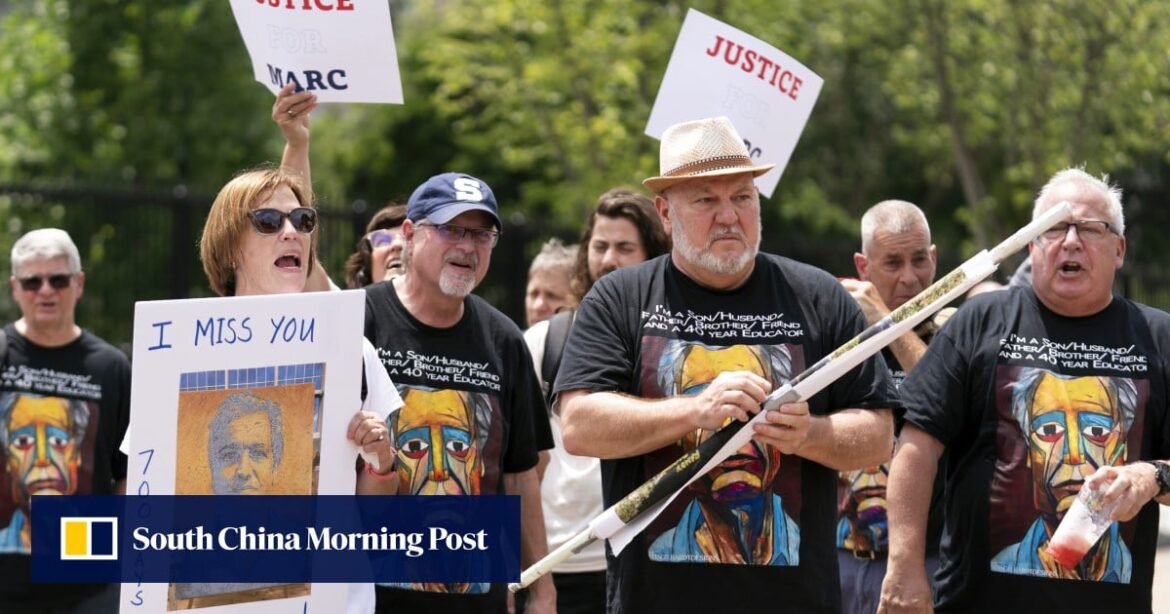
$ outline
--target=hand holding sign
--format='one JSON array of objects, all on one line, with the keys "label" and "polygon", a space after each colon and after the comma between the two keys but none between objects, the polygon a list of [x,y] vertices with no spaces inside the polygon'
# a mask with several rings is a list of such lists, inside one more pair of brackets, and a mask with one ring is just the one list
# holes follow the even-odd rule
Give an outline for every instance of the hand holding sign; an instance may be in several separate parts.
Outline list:
[{"label": "hand holding sign", "polygon": [[290,146],[297,147],[307,147],[310,135],[310,114],[318,105],[318,98],[313,92],[305,90],[297,91],[295,85],[289,84],[280,90],[273,105],[272,116],[273,121],[281,128]]}]

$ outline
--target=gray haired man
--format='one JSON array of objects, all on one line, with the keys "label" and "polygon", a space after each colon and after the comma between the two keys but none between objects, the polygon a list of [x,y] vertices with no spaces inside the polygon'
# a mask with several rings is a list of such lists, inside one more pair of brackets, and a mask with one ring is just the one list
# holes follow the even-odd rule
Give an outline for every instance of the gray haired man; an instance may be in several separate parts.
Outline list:
[{"label": "gray haired man", "polygon": [[[130,365],[124,354],[76,324],[75,311],[86,284],[78,250],[67,233],[58,229],[38,229],[23,235],[12,247],[10,285],[13,298],[20,308],[21,318],[3,328],[5,352],[0,357],[0,394],[6,407],[0,411],[6,421],[3,454],[14,494],[41,494],[108,495],[123,491],[127,459],[118,449],[129,419]],[[0,612],[107,612],[116,610],[117,585],[37,584],[30,583],[30,542],[25,537],[0,543]],[[13,500],[16,510],[9,519],[0,515],[0,530],[9,535],[23,535],[12,526],[27,519],[28,508]]]},{"label": "gray haired man", "polygon": [[[1066,201],[1072,208],[1071,220],[1054,225],[1029,246],[1031,285],[979,296],[964,303],[938,334],[900,390],[906,420],[889,476],[890,555],[878,612],[958,611],[973,612],[1079,611],[1151,612],[1151,589],[1159,503],[1170,505],[1170,440],[1167,354],[1170,350],[1170,315],[1114,295],[1113,284],[1127,249],[1120,189],[1077,168],[1055,173],[1034,201],[1033,218]],[[1103,502],[1117,504],[1109,534],[1074,565],[1061,564],[1048,550],[1051,532],[1084,488],[1104,488]],[[944,467],[945,493],[941,562],[932,587],[924,566],[926,523],[932,481],[938,466]]]}]

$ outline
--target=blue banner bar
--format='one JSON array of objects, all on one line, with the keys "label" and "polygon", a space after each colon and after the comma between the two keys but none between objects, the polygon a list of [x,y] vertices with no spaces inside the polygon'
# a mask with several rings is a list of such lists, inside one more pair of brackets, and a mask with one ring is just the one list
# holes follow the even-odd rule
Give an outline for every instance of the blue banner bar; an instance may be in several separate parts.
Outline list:
[{"label": "blue banner bar", "polygon": [[123,497],[35,496],[32,503],[32,580],[39,582],[513,582],[519,578],[520,504],[516,496],[129,496]]}]

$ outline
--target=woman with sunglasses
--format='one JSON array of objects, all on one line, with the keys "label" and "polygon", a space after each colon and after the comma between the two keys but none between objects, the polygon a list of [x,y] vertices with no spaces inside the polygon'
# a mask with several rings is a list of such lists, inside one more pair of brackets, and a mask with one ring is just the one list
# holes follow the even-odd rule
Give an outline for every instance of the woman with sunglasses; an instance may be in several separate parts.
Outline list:
[{"label": "woman with sunglasses", "polygon": [[[318,220],[316,211],[312,208],[305,182],[298,176],[279,169],[262,169],[240,173],[221,189],[209,213],[200,242],[200,253],[204,269],[213,290],[221,296],[261,295],[302,292],[315,258],[315,230]],[[362,337],[367,393],[362,409],[355,414],[348,427],[347,437],[362,449],[366,458],[377,458],[377,466],[367,463],[357,478],[356,494],[395,494],[397,490],[396,472],[392,471],[395,452],[390,443],[385,419],[389,412],[401,406],[402,401],[378,358],[373,346]],[[372,612],[374,605],[373,586],[351,585],[348,612]]]},{"label": "woman with sunglasses", "polygon": [[401,227],[406,218],[406,209],[404,205],[391,204],[376,212],[366,227],[366,234],[358,241],[357,250],[347,259],[345,275],[347,287],[353,289],[361,288],[370,284],[390,280],[402,274],[406,270],[402,256],[405,245],[405,240]]}]

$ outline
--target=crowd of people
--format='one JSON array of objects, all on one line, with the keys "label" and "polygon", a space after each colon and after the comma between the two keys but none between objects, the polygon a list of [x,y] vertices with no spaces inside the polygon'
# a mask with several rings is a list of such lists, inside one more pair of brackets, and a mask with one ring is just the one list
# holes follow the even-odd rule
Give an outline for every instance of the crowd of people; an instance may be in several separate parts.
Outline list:
[{"label": "crowd of people", "polygon": [[[503,585],[484,583],[352,585],[346,607],[350,612],[703,612],[708,611],[873,612],[1149,611],[1159,504],[1170,505],[1170,372],[1161,350],[1170,350],[1170,316],[1116,295],[1112,282],[1127,253],[1121,193],[1107,181],[1070,168],[1057,173],[1038,191],[1033,217],[1067,201],[1074,213],[1029,244],[1030,278],[1007,288],[991,287],[902,336],[810,398],[771,409],[754,424],[750,441],[687,488],[620,553],[599,543],[581,550],[513,599]],[[485,276],[504,227],[499,204],[487,183],[463,172],[440,173],[374,215],[344,271],[345,286],[365,289],[364,396],[345,436],[362,449],[356,494],[463,495],[511,494],[521,497],[521,564],[527,567],[583,529],[600,513],[726,425],[758,415],[765,396],[921,292],[936,278],[937,255],[926,216],[910,201],[878,202],[861,217],[855,278],[842,279],[787,257],[761,252],[760,198],[753,180],[773,167],[753,161],[731,121],[718,117],[675,124],[662,135],[659,174],[643,181],[649,195],[619,187],[601,194],[575,246],[550,239],[528,270],[525,331],[472,292]],[[61,229],[27,232],[12,249],[10,285],[22,315],[0,333],[0,431],[10,495],[0,507],[0,612],[109,612],[117,610],[116,587],[29,583],[29,502],[33,494],[112,494],[125,489],[130,369],[126,357],[76,324],[86,276],[75,244]],[[317,99],[289,87],[278,96],[271,114],[288,140],[280,167],[243,172],[224,185],[210,210],[198,248],[211,289],[224,297],[336,289],[315,255],[316,224],[309,161],[309,117]],[[1082,489],[1099,489],[1116,522],[1076,565],[1063,565],[1046,549],[1056,527]],[[392,351],[477,367],[484,377],[454,385],[420,369],[391,376],[383,361]]]}]

